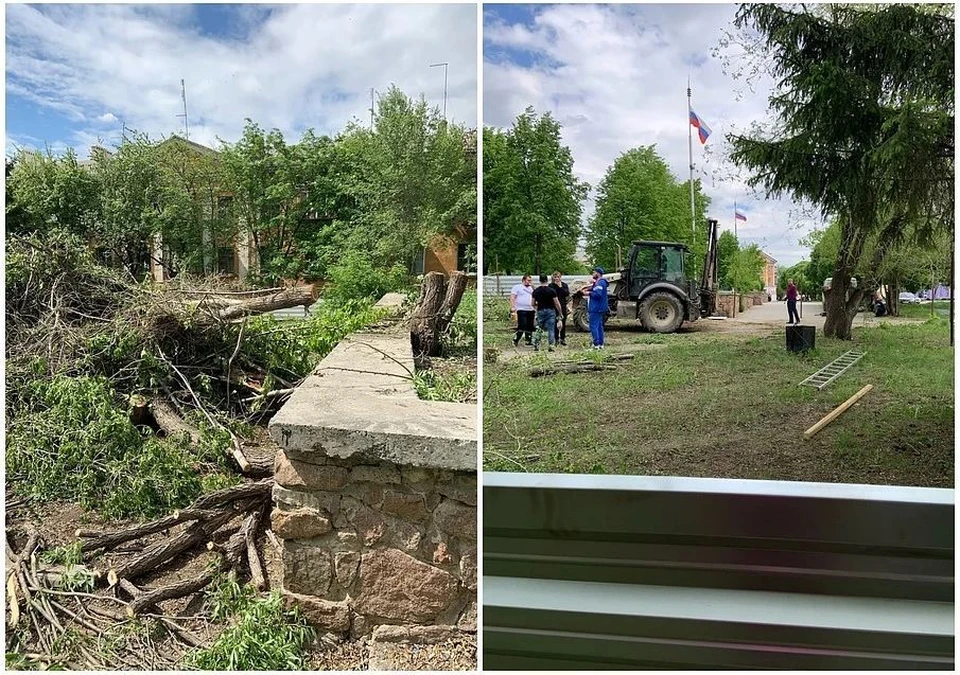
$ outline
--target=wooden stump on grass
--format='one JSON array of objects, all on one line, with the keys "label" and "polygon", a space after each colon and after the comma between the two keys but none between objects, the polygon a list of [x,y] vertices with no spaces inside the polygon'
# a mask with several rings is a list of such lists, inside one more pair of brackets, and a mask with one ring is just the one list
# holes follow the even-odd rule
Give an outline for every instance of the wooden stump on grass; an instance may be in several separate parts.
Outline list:
[{"label": "wooden stump on grass", "polygon": [[458,271],[452,274],[449,279],[441,272],[431,272],[425,275],[417,305],[411,318],[410,329],[411,345],[415,358],[420,359],[426,357],[439,356],[441,352],[441,338],[448,328],[459,305],[469,280],[465,273]]}]

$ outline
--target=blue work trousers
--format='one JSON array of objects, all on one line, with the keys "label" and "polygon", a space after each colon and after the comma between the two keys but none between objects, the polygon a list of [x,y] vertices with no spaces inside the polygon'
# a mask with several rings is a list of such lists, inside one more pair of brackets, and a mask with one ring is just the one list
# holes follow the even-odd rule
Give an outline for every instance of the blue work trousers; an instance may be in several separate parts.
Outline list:
[{"label": "blue work trousers", "polygon": [[602,346],[604,343],[604,322],[605,312],[594,312],[588,312],[590,329],[594,346]]}]

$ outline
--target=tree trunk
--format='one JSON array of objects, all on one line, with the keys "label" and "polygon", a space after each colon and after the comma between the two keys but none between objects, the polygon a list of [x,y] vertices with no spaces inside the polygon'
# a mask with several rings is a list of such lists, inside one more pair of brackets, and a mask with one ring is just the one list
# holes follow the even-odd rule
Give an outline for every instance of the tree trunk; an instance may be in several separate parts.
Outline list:
[{"label": "tree trunk", "polygon": [[898,278],[894,277],[888,284],[888,304],[887,311],[890,316],[899,316],[899,299],[900,287]]},{"label": "tree trunk", "polygon": [[179,415],[167,401],[157,395],[152,402],[152,412],[153,418],[159,428],[169,436],[179,433],[184,434],[189,437],[190,442],[195,446],[200,444],[200,433],[198,429],[182,419]]},{"label": "tree trunk", "polygon": [[824,331],[824,336],[847,340],[852,338],[852,324],[865,291],[864,284],[860,283],[857,289],[851,289],[851,281],[857,264],[861,257],[865,238],[864,229],[852,223],[850,217],[842,219],[841,232],[841,244],[833,277],[830,292],[826,293],[825,302],[826,317]]},{"label": "tree trunk", "polygon": [[310,306],[317,300],[317,286],[311,285],[289,288],[267,296],[251,298],[247,300],[243,300],[231,306],[219,311],[218,316],[219,320],[228,321],[250,315],[260,314],[272,311],[301,305]]},{"label": "tree trunk", "polygon": [[411,319],[410,328],[411,347],[416,358],[428,356],[440,356],[442,347],[441,338],[448,328],[465,291],[468,279],[465,273],[458,271],[452,274],[449,280],[442,272],[430,272],[424,278],[417,306]]}]

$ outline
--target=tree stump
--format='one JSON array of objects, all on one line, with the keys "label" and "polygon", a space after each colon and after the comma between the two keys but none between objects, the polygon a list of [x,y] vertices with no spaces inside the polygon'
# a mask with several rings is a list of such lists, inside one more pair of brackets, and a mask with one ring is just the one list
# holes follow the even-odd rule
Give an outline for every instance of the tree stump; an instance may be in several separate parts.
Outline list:
[{"label": "tree stump", "polygon": [[417,305],[411,318],[410,329],[411,346],[415,358],[421,360],[425,357],[441,356],[441,338],[447,331],[467,286],[468,278],[465,273],[458,271],[452,274],[449,279],[441,272],[431,272],[425,275]]}]

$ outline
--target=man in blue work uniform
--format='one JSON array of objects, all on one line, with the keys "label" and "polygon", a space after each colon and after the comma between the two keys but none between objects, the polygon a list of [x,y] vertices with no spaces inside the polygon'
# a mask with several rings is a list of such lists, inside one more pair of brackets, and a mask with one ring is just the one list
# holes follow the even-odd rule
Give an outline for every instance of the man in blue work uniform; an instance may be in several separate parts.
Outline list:
[{"label": "man in blue work uniform", "polygon": [[603,278],[604,271],[602,267],[596,267],[593,271],[593,282],[589,289],[588,311],[590,328],[594,349],[602,349],[604,345],[604,318],[609,311],[608,294],[608,281]]}]

